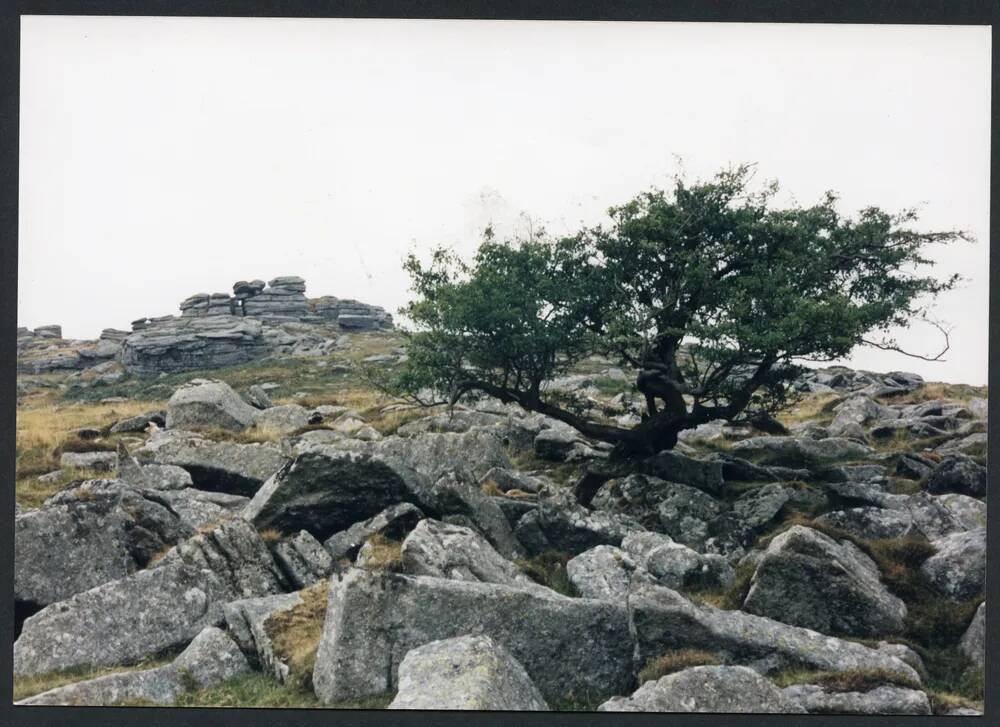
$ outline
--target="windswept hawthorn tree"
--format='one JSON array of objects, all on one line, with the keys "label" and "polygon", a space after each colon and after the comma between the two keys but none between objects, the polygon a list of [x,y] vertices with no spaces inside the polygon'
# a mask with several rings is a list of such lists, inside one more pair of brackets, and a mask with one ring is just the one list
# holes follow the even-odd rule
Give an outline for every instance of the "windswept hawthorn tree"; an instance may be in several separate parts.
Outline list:
[{"label": "windswept hawthorn tree", "polygon": [[[924,252],[929,245],[967,238],[961,231],[921,232],[910,227],[917,217],[912,209],[895,215],[870,206],[854,217],[840,216],[832,192],[812,207],[773,207],[776,185],[752,192],[750,166],[741,166],[691,186],[678,179],[672,191],[650,190],[609,211],[610,225],[582,230],[571,238],[498,241],[489,229],[471,263],[438,248],[427,265],[412,256],[406,262],[416,297],[403,312],[417,325],[409,335],[408,362],[388,386],[425,404],[457,401],[466,396],[487,395],[566,422],[589,437],[615,444],[618,454],[635,455],[674,447],[679,431],[716,419],[737,422],[772,413],[787,403],[791,383],[801,370],[796,360],[836,360],[862,344],[900,350],[888,332],[924,316],[927,302],[956,284],[958,276],[940,280],[921,274],[931,263]],[[589,418],[570,401],[546,390],[544,384],[592,354],[610,355],[637,372],[635,387],[644,401],[641,423],[629,429]]]}]

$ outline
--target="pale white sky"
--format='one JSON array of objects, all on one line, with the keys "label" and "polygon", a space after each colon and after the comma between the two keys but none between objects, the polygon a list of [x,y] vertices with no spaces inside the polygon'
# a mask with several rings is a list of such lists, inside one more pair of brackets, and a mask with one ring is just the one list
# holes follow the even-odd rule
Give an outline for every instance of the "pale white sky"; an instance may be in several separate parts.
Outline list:
[{"label": "pale white sky", "polygon": [[[453,21],[24,17],[22,23],[20,158],[19,325],[62,324],[67,337],[96,337],[103,327],[127,328],[134,318],[178,313],[177,303],[194,292],[229,292],[237,279],[302,274],[311,296],[355,297],[396,311],[410,296],[400,263],[405,253],[444,243],[470,254],[487,221],[508,230],[529,218],[557,233],[600,221],[607,208],[652,185],[667,186],[681,159],[689,178],[703,177],[730,163],[757,162],[761,178],[778,178],[785,192],[807,205],[829,188],[841,192],[844,212],[873,203],[891,209],[921,204],[925,227],[969,229],[980,241],[947,248],[937,255],[940,275],[960,272],[970,281],[941,299],[935,313],[954,327],[947,363],[926,363],[879,351],[859,351],[851,365],[879,370],[906,369],[932,380],[985,384],[987,372],[990,74],[989,27]],[[913,328],[899,339],[917,352],[937,352],[931,328]]]}]

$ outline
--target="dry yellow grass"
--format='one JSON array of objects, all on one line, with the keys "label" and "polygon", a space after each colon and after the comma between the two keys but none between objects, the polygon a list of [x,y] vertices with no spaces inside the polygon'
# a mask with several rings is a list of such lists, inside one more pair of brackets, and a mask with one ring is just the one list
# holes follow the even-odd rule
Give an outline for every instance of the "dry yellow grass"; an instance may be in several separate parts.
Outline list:
[{"label": "dry yellow grass", "polygon": [[818,394],[807,396],[788,408],[778,413],[775,418],[786,427],[799,423],[808,421],[820,424],[828,423],[832,416],[832,408],[842,397],[836,394]]},{"label": "dry yellow grass", "polygon": [[61,405],[46,403],[37,406],[27,405],[18,408],[16,419],[16,442],[18,447],[25,450],[40,448],[54,449],[60,443],[74,430],[82,427],[102,428],[110,425],[121,419],[135,416],[149,410],[163,407],[161,402],[137,401],[108,404],[76,403]]},{"label": "dry yellow grass", "polygon": [[311,677],[316,654],[323,629],[327,605],[328,581],[323,580],[299,592],[303,603],[288,610],[279,612],[267,619],[264,624],[264,628],[271,640],[275,655],[289,667],[292,686],[309,689],[311,685]]},{"label": "dry yellow grass", "polygon": [[402,566],[401,553],[402,543],[388,538],[379,533],[370,537],[360,552],[359,565],[374,570],[397,571]]},{"label": "dry yellow grass", "polygon": [[262,540],[266,543],[275,543],[282,539],[282,533],[278,530],[274,528],[267,528],[259,532]]},{"label": "dry yellow grass", "polygon": [[659,657],[649,660],[639,674],[639,684],[649,681],[658,679],[662,677],[691,667],[699,666],[718,665],[719,661],[715,655],[707,651],[692,649],[682,649],[669,651]]},{"label": "dry yellow grass", "polygon": [[485,494],[491,496],[502,496],[505,494],[493,479],[490,479],[483,482],[480,487],[481,491]]}]

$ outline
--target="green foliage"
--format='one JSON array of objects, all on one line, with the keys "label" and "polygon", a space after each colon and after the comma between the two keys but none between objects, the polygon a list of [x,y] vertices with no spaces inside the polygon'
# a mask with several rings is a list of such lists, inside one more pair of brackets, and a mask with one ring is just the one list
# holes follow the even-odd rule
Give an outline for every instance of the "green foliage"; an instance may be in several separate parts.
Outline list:
[{"label": "green foliage", "polygon": [[[911,209],[894,215],[870,206],[853,218],[842,216],[831,192],[811,207],[774,207],[775,184],[753,192],[751,168],[743,165],[691,186],[679,179],[670,193],[652,189],[609,211],[610,224],[582,230],[568,238],[552,239],[542,233],[526,240],[498,241],[489,229],[474,258],[468,263],[440,248],[426,265],[411,256],[406,263],[416,297],[404,311],[417,327],[408,337],[409,360],[384,387],[419,400],[452,403],[465,396],[490,395],[563,420],[590,436],[633,449],[660,449],[674,445],[678,431],[714,419],[745,420],[778,410],[789,402],[789,383],[798,373],[797,359],[835,360],[861,344],[897,348],[887,332],[925,314],[925,302],[955,285],[956,277],[940,281],[916,272],[932,262],[924,255],[927,245],[965,238],[961,232],[920,232],[909,227],[917,218]],[[638,372],[635,386],[646,401],[645,420],[632,430],[590,420],[542,391],[541,382],[565,373],[592,354],[611,356]]]}]

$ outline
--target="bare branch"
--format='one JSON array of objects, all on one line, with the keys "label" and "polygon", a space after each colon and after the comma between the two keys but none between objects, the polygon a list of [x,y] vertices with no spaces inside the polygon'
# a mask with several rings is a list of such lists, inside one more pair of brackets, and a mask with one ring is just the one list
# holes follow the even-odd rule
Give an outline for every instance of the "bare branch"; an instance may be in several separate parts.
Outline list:
[{"label": "bare branch", "polygon": [[863,344],[882,350],[895,352],[913,358],[926,361],[937,362],[941,362],[945,361],[944,356],[950,349],[950,330],[945,328],[940,322],[925,317],[920,320],[933,326],[938,329],[944,338],[944,345],[941,351],[933,356],[928,356],[907,351],[900,347],[893,341],[884,342],[870,341],[866,339],[862,339]]}]

